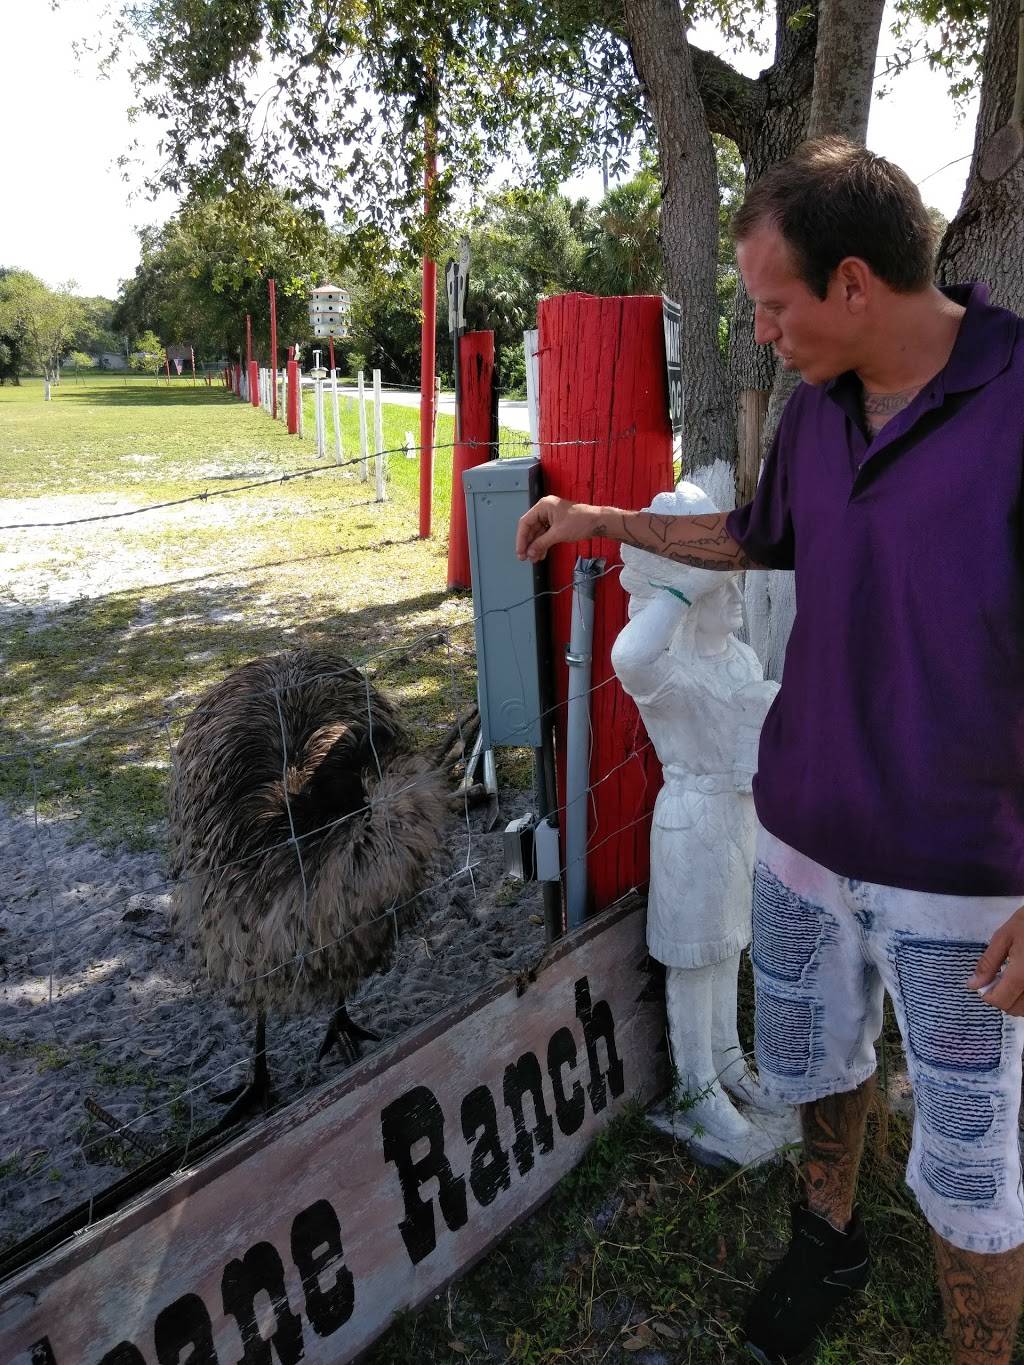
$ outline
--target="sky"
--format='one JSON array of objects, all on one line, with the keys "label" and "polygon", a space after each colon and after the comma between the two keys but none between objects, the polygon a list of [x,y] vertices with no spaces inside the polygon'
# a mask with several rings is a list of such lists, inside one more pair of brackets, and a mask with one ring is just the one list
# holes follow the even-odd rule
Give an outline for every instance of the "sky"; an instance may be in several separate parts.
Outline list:
[{"label": "sky", "polygon": [[[49,0],[6,0],[0,48],[0,128],[4,129],[2,197],[0,204],[0,264],[30,270],[52,285],[74,279],[79,293],[115,297],[119,280],[131,276],[138,261],[137,226],[161,222],[174,211],[175,201],[167,194],[152,202],[142,192],[143,171],[156,164],[157,127],[129,124],[126,112],[135,97],[123,70],[101,80],[91,58],[75,63],[73,41],[92,35],[101,0],[64,0],[55,12]],[[926,202],[951,217],[960,202],[973,138],[975,106],[957,123],[944,78],[921,62],[894,81],[889,96],[873,100],[867,145],[903,166],[920,185]],[[126,183],[116,161],[136,136],[141,139],[143,163]],[[567,184],[568,193],[601,197],[601,173],[594,171]],[[722,47],[713,29],[695,32],[695,42],[716,52]],[[744,67],[753,75],[766,60],[747,57]]]}]

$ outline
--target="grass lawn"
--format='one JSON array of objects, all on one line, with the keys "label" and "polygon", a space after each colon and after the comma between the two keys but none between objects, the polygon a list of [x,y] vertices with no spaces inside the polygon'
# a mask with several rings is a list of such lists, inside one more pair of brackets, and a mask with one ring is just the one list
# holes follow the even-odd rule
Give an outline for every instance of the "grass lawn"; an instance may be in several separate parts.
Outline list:
[{"label": "grass lawn", "polygon": [[[74,527],[0,532],[0,651],[2,659],[0,798],[11,807],[63,814],[83,832],[116,848],[157,846],[160,842],[170,740],[197,694],[235,664],[301,641],[337,649],[379,674],[424,735],[443,729],[475,685],[470,601],[445,592],[451,420],[439,419],[435,540],[417,539],[418,461],[390,458],[390,501],[378,506],[355,468],[332,465],[305,478],[139,515]],[[781,1247],[796,1176],[788,1166],[765,1175],[705,1171],[632,1114],[615,1123],[557,1195],[458,1284],[418,1315],[400,1320],[371,1353],[376,1365],[428,1362],[624,1362],[729,1362],[743,1359],[738,1328],[751,1283]],[[38,382],[0,390],[0,522],[55,521],[213,492],[315,465],[309,398],[304,441],[218,388],[103,377],[65,381],[46,405]],[[818,1365],[935,1365],[946,1360],[924,1224],[902,1180],[909,1133],[904,1118],[875,1115],[860,1198],[876,1256],[872,1285]],[[399,448],[416,424],[415,410],[387,407],[384,444]],[[346,458],[357,451],[356,411],[344,404]],[[436,631],[442,642],[413,647]]]},{"label": "grass lawn", "polygon": [[[38,382],[0,389],[0,523],[56,521],[153,505],[208,491],[210,500],[80,526],[0,532],[3,752],[19,754],[0,763],[0,799],[24,810],[38,796],[41,809],[80,818],[82,832],[114,845],[140,849],[160,842],[169,740],[199,693],[237,663],[302,642],[336,650],[382,674],[414,724],[426,734],[450,724],[458,701],[472,699],[475,682],[470,599],[445,593],[453,427],[451,417],[438,418],[433,539],[417,539],[419,461],[404,456],[406,432],[419,430],[416,409],[384,407],[383,435],[388,459],[388,502],[375,503],[372,461],[368,483],[360,479],[357,406],[342,400],[343,464],[315,458],[312,395],[306,393],[305,438],[289,437],[281,424],[216,387],[110,376],[64,382],[47,405]],[[222,496],[224,490],[312,467],[309,476]],[[409,644],[438,630],[445,635],[402,664]],[[94,736],[62,750],[57,743]]]}]

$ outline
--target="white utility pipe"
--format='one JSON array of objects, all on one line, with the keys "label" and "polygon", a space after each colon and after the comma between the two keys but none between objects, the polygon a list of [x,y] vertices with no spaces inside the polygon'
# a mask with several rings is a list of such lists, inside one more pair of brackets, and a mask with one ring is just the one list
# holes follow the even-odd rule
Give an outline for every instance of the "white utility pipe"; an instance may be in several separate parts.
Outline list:
[{"label": "white utility pipe", "polygon": [[569,669],[567,706],[565,842],[567,927],[570,931],[583,923],[586,911],[587,887],[588,798],[591,749],[590,709],[595,582],[605,569],[605,560],[578,558],[574,570],[570,641],[564,656]]}]

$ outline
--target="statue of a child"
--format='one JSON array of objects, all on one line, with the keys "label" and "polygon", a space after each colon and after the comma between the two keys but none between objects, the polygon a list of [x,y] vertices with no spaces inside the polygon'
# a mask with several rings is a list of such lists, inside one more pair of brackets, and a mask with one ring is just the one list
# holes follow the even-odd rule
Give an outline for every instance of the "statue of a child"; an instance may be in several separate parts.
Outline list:
[{"label": "statue of a child", "polygon": [[[653,816],[647,938],[651,955],[666,966],[666,1003],[677,1090],[669,1110],[670,1129],[709,1155],[748,1164],[769,1156],[788,1135],[758,1116],[779,1112],[763,1095],[744,1058],[737,1031],[737,978],[741,952],[751,939],[751,901],[756,829],[751,787],[761,726],[779,686],[765,680],[756,654],[732,634],[742,626],[742,593],[737,574],[684,566],[624,544],[621,584],[630,595],[629,621],[612,648],[612,664],[624,688],[636,702],[665,774]],[[713,514],[718,510],[697,486],[682,481],[674,492],[658,494],[649,510],[663,514]],[[744,1114],[731,1103],[730,1094],[756,1112]]]}]

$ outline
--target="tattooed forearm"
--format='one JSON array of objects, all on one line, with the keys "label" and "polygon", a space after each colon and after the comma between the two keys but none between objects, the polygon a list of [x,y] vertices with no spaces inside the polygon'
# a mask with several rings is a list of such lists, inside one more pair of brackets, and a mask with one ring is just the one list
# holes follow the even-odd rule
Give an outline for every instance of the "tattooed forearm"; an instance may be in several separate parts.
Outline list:
[{"label": "tattooed forearm", "polygon": [[868,1112],[874,1096],[875,1082],[872,1076],[854,1091],[833,1095],[800,1107],[803,1136],[803,1171],[808,1207],[842,1231],[851,1219]]},{"label": "tattooed forearm", "polygon": [[604,536],[651,552],[673,561],[707,569],[733,571],[756,567],[730,535],[726,527],[726,514],[687,516],[658,515],[646,512],[620,512],[609,509],[592,530],[593,536]]},{"label": "tattooed forearm", "polygon": [[1024,1246],[1002,1253],[988,1254],[963,1251],[933,1234],[939,1281],[955,1365],[1008,1365],[1012,1357],[1024,1286]]}]

